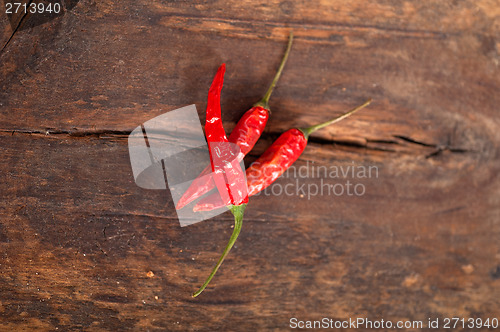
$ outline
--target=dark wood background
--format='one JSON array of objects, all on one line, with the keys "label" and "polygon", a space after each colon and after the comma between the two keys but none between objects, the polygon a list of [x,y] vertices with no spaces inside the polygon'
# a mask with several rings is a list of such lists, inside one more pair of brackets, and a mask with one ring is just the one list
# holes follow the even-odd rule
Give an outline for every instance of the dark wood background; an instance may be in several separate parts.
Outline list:
[{"label": "dark wood background", "polygon": [[[0,322],[1,330],[75,330],[99,331],[194,330],[206,331],[287,330],[291,316],[302,320],[364,318],[397,321],[452,317],[500,318],[500,117],[500,3],[496,0],[442,0],[218,1],[75,0],[64,2],[64,15],[8,15],[0,13]],[[208,289],[196,300],[190,294],[203,282],[222,251],[233,229],[230,213],[181,229],[168,191],[143,190],[135,185],[128,156],[127,135],[137,125],[169,110],[195,103],[203,122],[208,88],[218,65],[228,64],[222,104],[225,127],[229,131],[241,115],[263,94],[280,61],[290,29],[297,35],[286,69],[271,101],[272,114],[265,133],[248,160],[257,157],[279,133],[291,127],[310,125],[334,116],[372,97],[373,105],[351,118],[315,134],[297,165],[376,165],[380,177],[360,180],[367,187],[365,196],[254,197],[249,205],[239,240]],[[303,184],[319,183],[319,179],[304,179]]]}]

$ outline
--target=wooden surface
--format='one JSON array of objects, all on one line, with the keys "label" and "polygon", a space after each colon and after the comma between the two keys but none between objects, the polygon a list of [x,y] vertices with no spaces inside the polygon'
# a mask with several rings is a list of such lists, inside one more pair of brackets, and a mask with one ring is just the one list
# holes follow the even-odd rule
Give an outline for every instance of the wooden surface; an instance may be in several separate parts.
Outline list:
[{"label": "wooden surface", "polygon": [[[435,1],[279,1],[96,1],[65,1],[65,14],[50,18],[0,16],[0,92],[0,330],[75,330],[98,331],[195,330],[204,331],[287,330],[291,316],[305,321],[327,317],[340,320],[359,317],[397,321],[452,317],[500,317],[500,119],[500,4],[495,0]],[[227,69],[222,105],[226,130],[263,94],[277,66],[291,28],[296,33],[295,43],[283,76],[271,100],[272,115],[264,135],[248,160],[256,158],[279,133],[293,126],[307,126],[335,116],[371,97],[374,104],[350,119],[314,134],[297,165],[378,166],[379,178],[361,179],[367,190],[364,196],[256,197],[249,204],[239,240],[206,292],[194,300],[190,294],[203,282],[225,246],[233,224],[230,213],[181,229],[168,191],[141,190],[134,182],[128,155],[127,134],[139,124],[172,109],[195,103],[203,122],[208,88],[217,67],[225,61]],[[320,183],[315,177],[300,183]],[[282,185],[296,180],[280,179]]]}]

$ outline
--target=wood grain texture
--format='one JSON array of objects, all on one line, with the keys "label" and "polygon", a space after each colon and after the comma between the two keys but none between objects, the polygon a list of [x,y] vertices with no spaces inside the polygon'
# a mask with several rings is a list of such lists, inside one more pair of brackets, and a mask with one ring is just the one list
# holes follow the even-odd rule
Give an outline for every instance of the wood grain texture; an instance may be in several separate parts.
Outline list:
[{"label": "wood grain texture", "polygon": [[[1,330],[77,330],[98,331],[193,330],[206,331],[287,330],[290,318],[308,319],[363,317],[396,321],[451,317],[500,317],[500,223],[500,123],[498,119],[500,100],[500,9],[497,1],[318,1],[218,1],[202,2],[98,1],[67,2],[64,15],[17,32],[0,55],[0,326]],[[308,126],[337,115],[371,97],[374,104],[351,118],[314,134],[296,166],[377,167],[378,177],[360,178],[349,176],[332,179],[283,177],[276,183],[317,187],[321,183],[363,183],[365,195],[255,196],[248,206],[241,236],[207,291],[195,300],[190,295],[204,280],[221,253],[231,233],[232,218],[230,213],[181,229],[168,191],[143,190],[135,185],[128,156],[127,134],[139,124],[167,111],[194,103],[203,122],[207,91],[216,68],[223,62],[228,64],[222,106],[227,131],[266,89],[284,50],[288,31],[293,29],[296,38],[289,61],[271,101],[272,114],[267,129],[246,163],[253,161],[282,131],[295,126]],[[0,42],[11,32],[8,18],[0,15]]]}]

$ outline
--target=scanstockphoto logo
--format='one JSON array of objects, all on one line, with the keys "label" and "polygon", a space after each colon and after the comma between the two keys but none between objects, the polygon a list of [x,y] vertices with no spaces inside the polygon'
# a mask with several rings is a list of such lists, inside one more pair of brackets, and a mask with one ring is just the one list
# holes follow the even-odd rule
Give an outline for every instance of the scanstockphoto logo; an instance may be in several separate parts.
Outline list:
[{"label": "scanstockphoto logo", "polygon": [[[194,179],[198,179],[202,175],[200,180],[212,181],[211,173],[203,174],[204,168],[211,163],[209,150],[198,115],[194,104],[162,114],[148,121],[135,128],[128,137],[129,154],[135,183],[140,187],[146,189],[164,190],[168,187],[176,207],[182,196],[190,186]],[[193,212],[194,202],[181,209],[176,209],[180,225],[185,226],[205,220],[226,212],[228,208],[219,208],[211,211]],[[232,151],[238,151],[237,144],[225,143]],[[219,154],[221,149],[220,145],[214,147]],[[242,161],[240,165],[244,171]]]},{"label": "scanstockphoto logo", "polygon": [[[129,156],[135,182],[140,188],[155,190],[164,190],[169,189],[176,207],[178,218],[181,226],[187,226],[219,215],[227,211],[226,207],[205,211],[194,212],[193,208],[199,200],[203,199],[206,195],[192,201],[188,199],[189,204],[184,201],[189,191],[204,186],[212,188],[210,193],[218,191],[213,182],[213,176],[210,166],[210,153],[195,105],[190,105],[163,114],[145,122],[134,129],[128,137]],[[362,179],[378,178],[378,168],[374,166],[355,165],[333,166],[316,165],[308,161],[305,165],[297,166],[293,165],[280,176],[288,180],[274,183],[258,194],[267,196],[294,195],[311,199],[316,196],[363,196],[367,189]],[[212,155],[218,156],[228,151],[236,157],[226,165],[233,171],[239,165],[245,174],[243,156],[236,144],[228,143],[218,143],[212,146]],[[246,174],[250,178],[261,174]],[[305,183],[308,179],[315,179],[310,183]]]}]

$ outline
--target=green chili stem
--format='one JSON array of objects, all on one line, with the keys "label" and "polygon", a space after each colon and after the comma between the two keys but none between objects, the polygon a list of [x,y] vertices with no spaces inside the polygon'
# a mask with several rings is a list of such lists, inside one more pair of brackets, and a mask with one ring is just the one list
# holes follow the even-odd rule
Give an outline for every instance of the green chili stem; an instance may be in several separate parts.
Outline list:
[{"label": "green chili stem", "polygon": [[293,33],[291,30],[289,37],[289,39],[285,53],[281,61],[278,71],[277,71],[273,80],[271,84],[262,99],[253,106],[259,106],[269,110],[269,100],[274,89],[274,88],[278,81],[281,75],[289,55],[291,48],[293,40]]},{"label": "green chili stem", "polygon": [[313,126],[306,128],[301,128],[299,129],[304,135],[306,139],[308,138],[310,134],[320,129],[332,124],[340,121],[350,116],[356,112],[364,108],[370,104],[372,100],[373,99],[368,99],[366,102],[359,106],[358,106],[351,110],[341,115],[326,122]]},{"label": "green chili stem", "polygon": [[235,224],[233,232],[226,247],[223,252],[217,264],[213,269],[211,273],[199,290],[194,293],[191,297],[196,297],[201,294],[208,285],[218,270],[227,255],[236,241],[241,230],[243,218],[244,211],[246,206],[246,204],[235,206],[230,206],[229,208],[233,214],[235,218]]}]

